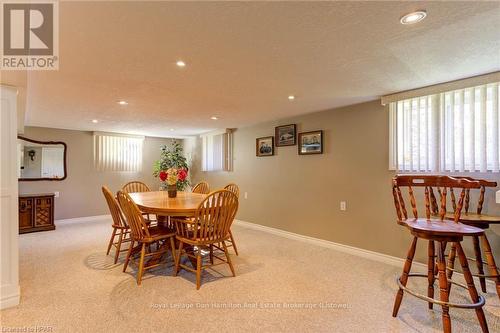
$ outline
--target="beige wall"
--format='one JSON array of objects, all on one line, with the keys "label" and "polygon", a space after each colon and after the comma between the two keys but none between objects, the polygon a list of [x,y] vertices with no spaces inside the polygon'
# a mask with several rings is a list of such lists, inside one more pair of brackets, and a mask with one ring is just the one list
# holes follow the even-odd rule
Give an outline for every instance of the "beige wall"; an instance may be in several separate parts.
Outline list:
[{"label": "beige wall", "polygon": [[152,175],[154,161],[160,158],[160,146],[170,143],[170,139],[147,137],[144,142],[143,159],[143,171],[139,173],[123,172],[100,172],[94,169],[93,162],[93,136],[91,132],[32,127],[25,127],[25,137],[37,140],[48,141],[64,141],[67,145],[67,164],[68,178],[62,181],[41,181],[19,182],[19,193],[42,193],[60,191],[60,197],[55,199],[55,218],[60,219],[109,214],[101,190],[101,185],[106,185],[113,191],[117,191],[125,183],[132,180],[141,180],[153,189],[158,189],[158,183]]},{"label": "beige wall", "polygon": [[[185,140],[185,146],[194,162],[193,173],[194,181],[207,180],[213,188],[221,187],[230,182],[237,182],[241,188],[239,219],[292,232],[400,257],[405,255],[410,242],[409,232],[395,223],[395,214],[390,185],[394,173],[388,170],[388,112],[377,101],[366,103],[239,129],[234,133],[234,172],[209,173],[199,171],[200,149],[199,140]],[[255,138],[274,134],[274,126],[296,123],[300,132],[320,129],[324,130],[324,155],[301,156],[297,155],[297,146],[276,148],[276,157],[255,157]],[[489,191],[485,211],[500,214],[500,206],[494,203],[493,194]],[[500,232],[498,228],[495,232],[487,231],[496,252],[500,253]],[[339,211],[340,200],[347,201],[347,211]],[[425,253],[422,248],[418,253],[419,260],[423,260]],[[499,180],[498,174],[493,177],[489,175],[478,175]],[[244,192],[248,192],[248,199],[244,199]]]}]

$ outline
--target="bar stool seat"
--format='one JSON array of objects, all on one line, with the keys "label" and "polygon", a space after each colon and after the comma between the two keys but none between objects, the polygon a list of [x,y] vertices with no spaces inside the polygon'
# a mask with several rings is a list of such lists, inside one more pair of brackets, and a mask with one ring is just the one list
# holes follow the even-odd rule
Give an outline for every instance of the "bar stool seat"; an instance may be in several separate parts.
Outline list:
[{"label": "bar stool seat", "polygon": [[420,236],[423,233],[429,233],[435,236],[444,236],[448,237],[459,236],[478,236],[484,233],[483,229],[461,223],[456,223],[453,221],[446,220],[419,218],[397,222],[402,225],[405,226],[413,232],[417,232]]},{"label": "bar stool seat", "polygon": [[[483,214],[471,213],[462,213],[460,219],[458,220],[462,223],[470,225],[478,225],[478,226],[482,225],[487,226],[490,224],[500,224],[500,216],[495,216]],[[449,212],[445,215],[445,219],[447,219],[452,220],[454,217],[454,213]]]}]

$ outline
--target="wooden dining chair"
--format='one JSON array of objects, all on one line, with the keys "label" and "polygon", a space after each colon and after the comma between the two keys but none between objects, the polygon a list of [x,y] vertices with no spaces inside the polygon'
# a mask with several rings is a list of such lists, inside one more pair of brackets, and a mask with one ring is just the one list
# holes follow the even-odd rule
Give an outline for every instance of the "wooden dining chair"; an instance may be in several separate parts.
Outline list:
[{"label": "wooden dining chair", "polygon": [[139,181],[132,181],[127,183],[122,187],[122,189],[123,191],[128,193],[141,192],[149,192],[151,191],[149,187],[144,183]]},{"label": "wooden dining chair", "polygon": [[[107,203],[110,212],[112,217],[112,227],[113,229],[111,237],[109,241],[106,254],[109,255],[111,248],[115,246],[115,250],[114,263],[116,264],[119,258],[120,252],[127,251],[127,249],[121,249],[122,244],[131,241],[130,236],[130,229],[126,223],[121,211],[119,205],[117,201],[110,190],[106,186],[102,186],[102,191]],[[116,237],[118,237],[118,241],[114,242]]]},{"label": "wooden dining chair", "polygon": [[[487,292],[486,285],[486,278],[492,279],[495,282],[497,295],[500,299],[500,279],[499,270],[496,264],[494,256],[488,239],[486,233],[480,236],[474,235],[472,239],[475,257],[467,259],[476,262],[477,273],[471,275],[479,278],[481,289],[483,292]],[[470,212],[470,189],[466,190],[464,205],[464,212],[460,217],[460,222],[464,224],[474,226],[486,230],[493,224],[500,224],[500,216],[495,216],[484,214],[482,212],[485,197],[486,187],[493,188],[497,187],[497,183],[495,182],[467,177],[455,177],[479,182],[481,186],[478,195],[478,200],[475,212]],[[456,247],[453,243],[448,258],[448,279],[451,279],[454,271],[456,256]],[[457,206],[453,188],[450,188],[451,200],[454,211]],[[483,264],[487,265],[490,274],[485,274]],[[451,213],[446,213],[446,219],[452,219],[453,217]],[[486,262],[483,261],[482,251],[483,249]],[[481,242],[484,248],[481,249]]]},{"label": "wooden dining chair", "polygon": [[[198,207],[192,220],[180,219],[173,218],[172,220],[176,227],[177,238],[179,245],[176,261],[175,276],[181,267],[189,271],[196,273],[196,288],[199,289],[201,285],[201,274],[203,269],[224,263],[228,264],[233,276],[235,276],[235,271],[230,258],[226,243],[230,238],[229,232],[238,208],[238,199],[235,194],[227,190],[220,190],[211,193],[202,201]],[[181,263],[181,258],[183,255],[196,260],[196,270]],[[217,243],[222,243],[225,259],[214,254],[213,247]],[[204,265],[202,261],[202,250],[208,248],[210,255],[210,264]],[[218,259],[220,262],[214,264],[214,258]]]},{"label": "wooden dining chair", "polygon": [[206,194],[210,193],[210,188],[208,183],[204,181],[202,181],[198,183],[192,188],[192,192],[195,193]]},{"label": "wooden dining chair", "polygon": [[[228,190],[235,194],[238,199],[239,199],[240,191],[238,185],[233,183],[230,183],[223,188],[227,190]],[[230,240],[228,246],[227,244],[228,249],[229,247],[233,247],[236,255],[239,255],[237,247],[235,242],[234,239],[232,231],[230,230],[229,232],[230,236]]]},{"label": "wooden dining chair", "polygon": [[[467,189],[480,188],[479,182],[465,179],[458,179],[446,176],[434,176],[398,175],[393,180],[392,190],[397,216],[397,223],[408,228],[413,237],[411,245],[407,255],[402,274],[397,280],[399,289],[396,295],[392,316],[397,316],[402,300],[404,292],[426,301],[431,309],[434,303],[442,306],[443,332],[451,332],[451,319],[449,313],[449,307],[475,309],[482,332],[488,332],[487,322],[482,308],[486,300],[478,294],[461,243],[464,236],[482,236],[485,232],[479,228],[463,224],[459,222],[465,195]],[[446,243],[451,243],[455,245],[467,285],[463,285],[447,279],[445,256]],[[410,273],[418,239],[428,240],[428,270],[427,274]],[[460,303],[453,303],[449,301],[449,293],[448,282],[468,290],[473,303],[468,304]],[[461,189],[453,220],[445,220],[447,192],[449,188]],[[421,294],[406,287],[409,277],[426,277],[428,281],[427,296]],[[425,205],[425,217],[419,217],[414,189],[423,189]],[[431,207],[437,206],[432,204],[436,197],[434,193],[436,187],[440,194],[440,208],[437,216],[433,216]],[[437,265],[440,300],[434,299],[434,284]],[[407,188],[411,212],[413,216],[409,216],[402,189]]]},{"label": "wooden dining chair", "polygon": [[[145,192],[149,192],[151,191],[149,187],[144,183],[140,181],[132,181],[127,183],[122,187],[122,191],[129,193]],[[151,215],[148,213],[143,213],[143,215],[150,223],[158,220],[158,216],[154,216],[154,218],[151,218]]]},{"label": "wooden dining chair", "polygon": [[[119,203],[130,227],[131,233],[131,242],[124,265],[123,271],[125,272],[130,261],[134,261],[138,266],[137,279],[137,285],[141,284],[143,273],[145,270],[153,268],[163,264],[160,259],[163,254],[168,252],[169,246],[174,263],[176,257],[174,240],[175,236],[175,232],[173,229],[160,225],[148,227],[144,218],[141,212],[128,193],[120,190],[117,195]],[[135,262],[134,255],[139,253],[139,263]],[[152,257],[147,265],[144,264],[147,257]],[[156,251],[152,252],[151,247],[156,244]]]}]

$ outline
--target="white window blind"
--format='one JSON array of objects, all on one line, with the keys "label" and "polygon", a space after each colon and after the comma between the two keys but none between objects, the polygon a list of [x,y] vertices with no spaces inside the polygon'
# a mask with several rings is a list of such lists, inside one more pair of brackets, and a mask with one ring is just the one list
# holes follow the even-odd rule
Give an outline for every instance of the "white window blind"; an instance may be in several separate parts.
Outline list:
[{"label": "white window blind", "polygon": [[232,130],[229,129],[224,132],[214,132],[207,134],[201,136],[202,142],[202,171],[232,171]]},{"label": "white window blind", "polygon": [[143,150],[143,145],[144,137],[94,132],[94,161],[96,169],[103,171],[121,171],[138,172],[142,170]]},{"label": "white window blind", "polygon": [[500,156],[500,123],[499,82],[397,101],[389,103],[391,133],[390,134],[390,163],[393,169],[414,172],[499,172]]}]

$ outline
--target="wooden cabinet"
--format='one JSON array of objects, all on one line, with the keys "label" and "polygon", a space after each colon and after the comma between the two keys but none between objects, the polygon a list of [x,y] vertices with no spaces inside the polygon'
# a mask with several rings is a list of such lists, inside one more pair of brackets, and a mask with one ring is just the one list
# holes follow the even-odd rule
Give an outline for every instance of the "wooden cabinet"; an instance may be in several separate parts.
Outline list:
[{"label": "wooden cabinet", "polygon": [[49,230],[55,230],[54,219],[54,194],[26,194],[19,196],[19,233],[24,233]]}]

